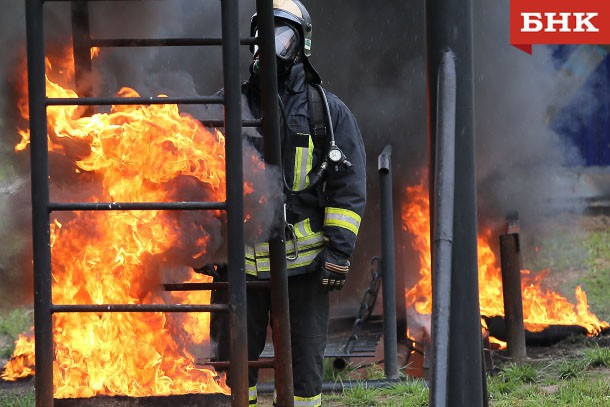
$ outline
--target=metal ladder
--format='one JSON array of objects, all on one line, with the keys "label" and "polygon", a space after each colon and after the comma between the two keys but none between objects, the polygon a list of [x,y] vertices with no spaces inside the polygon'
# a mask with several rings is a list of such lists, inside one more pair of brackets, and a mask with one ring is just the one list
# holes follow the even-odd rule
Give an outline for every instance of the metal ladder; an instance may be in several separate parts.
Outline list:
[{"label": "metal ladder", "polygon": [[[89,34],[89,1],[73,0],[71,4],[76,83],[80,94],[92,96],[82,79],[92,70],[89,52],[92,47],[200,46],[222,46],[224,96],[151,98],[83,97],[77,99],[47,98],[45,89],[44,0],[26,0],[27,56],[31,143],[30,148],[31,158],[34,271],[35,346],[36,364],[36,406],[53,406],[53,350],[52,317],[54,313],[67,312],[227,312],[231,329],[230,344],[231,403],[235,407],[248,405],[248,368],[246,310],[246,290],[245,265],[242,150],[242,126],[261,126],[261,119],[242,122],[239,62],[239,46],[254,44],[254,38],[239,39],[238,0],[221,0],[222,38],[120,39],[92,39]],[[46,107],[72,105],[86,106],[105,105],[147,105],[152,104],[224,104],[225,120],[208,121],[203,124],[212,127],[224,127],[226,139],[226,202],[158,202],[72,203],[50,202],[49,185],[47,125]],[[228,304],[194,305],[168,304],[133,304],[69,305],[52,303],[51,286],[50,213],[54,211],[99,211],[104,210],[223,210],[227,212],[228,234],[228,279]],[[214,289],[213,284],[180,288],[182,289]],[[271,0],[265,0],[263,7],[271,8]],[[268,24],[273,25],[272,16]],[[45,0],[52,2],[65,0]],[[250,362],[254,367],[258,362]]]}]

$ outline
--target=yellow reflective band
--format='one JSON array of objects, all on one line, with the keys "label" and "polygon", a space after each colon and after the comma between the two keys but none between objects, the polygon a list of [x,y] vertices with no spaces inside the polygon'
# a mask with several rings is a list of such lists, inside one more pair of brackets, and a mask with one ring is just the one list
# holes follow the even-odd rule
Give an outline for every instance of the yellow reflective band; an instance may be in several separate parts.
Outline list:
[{"label": "yellow reflective band", "polygon": [[325,213],[324,226],[334,226],[343,228],[349,230],[357,236],[360,225],[361,219],[359,215],[352,211],[345,209],[329,207],[325,207]]},{"label": "yellow reflective band", "polygon": [[309,218],[307,218],[304,222],[304,226],[306,234],[306,235],[310,235],[314,234],[314,233],[311,227],[311,223]]},{"label": "yellow reflective band", "polygon": [[250,260],[246,259],[245,264],[245,268],[246,274],[254,275],[258,274],[256,272],[256,263],[252,260]]},{"label": "yellow reflective band", "polygon": [[310,135],[301,133],[296,133],[299,135],[308,137],[308,147],[296,147],[295,152],[294,175],[292,190],[295,191],[301,191],[309,185],[307,174],[311,171],[313,158],[313,150],[314,148],[312,139]]},{"label": "yellow reflective band", "polygon": [[[303,238],[298,238],[297,243],[299,251],[303,250],[320,245],[324,243],[324,237],[322,232],[318,232],[311,235],[307,236]],[[268,242],[264,242],[256,244],[255,250],[257,263],[259,259],[269,257],[269,247]],[[293,242],[291,241],[286,241],[286,250],[287,254],[294,253]]]},{"label": "yellow reflective band", "polygon": [[[292,269],[308,265],[315,259],[318,253],[322,251],[322,247],[317,248],[304,252],[305,253],[300,252],[297,259],[292,261],[288,260],[287,263],[287,269]],[[270,272],[270,259],[257,259],[257,268],[258,272]]]},{"label": "yellow reflective band", "polygon": [[253,387],[249,387],[248,391],[249,401],[249,406],[257,406],[257,387],[255,386],[251,386]]},{"label": "yellow reflective band", "polygon": [[321,394],[320,394],[313,397],[302,397],[294,396],[294,406],[297,407],[314,407],[321,406]]}]

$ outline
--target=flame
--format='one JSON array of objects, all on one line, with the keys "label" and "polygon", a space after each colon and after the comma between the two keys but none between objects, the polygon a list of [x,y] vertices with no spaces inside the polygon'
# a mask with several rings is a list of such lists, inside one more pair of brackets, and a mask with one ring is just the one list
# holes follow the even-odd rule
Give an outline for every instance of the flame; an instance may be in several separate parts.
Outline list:
[{"label": "flame", "polygon": [[90,58],[92,61],[95,57],[99,56],[101,49],[98,47],[91,47],[90,50]]},{"label": "flame", "polygon": [[[210,132],[196,120],[180,113],[177,106],[168,104],[147,106],[112,106],[110,112],[80,118],[77,106],[48,107],[48,143],[50,152],[70,160],[73,176],[84,183],[77,201],[110,202],[163,202],[179,200],[178,191],[183,186],[200,200],[225,201],[225,178],[224,137],[219,131]],[[63,214],[51,223],[52,263],[52,298],[54,304],[140,304],[163,303],[206,304],[210,302],[210,291],[166,293],[159,288],[166,271],[173,267],[176,275],[185,277],[179,281],[211,281],[208,277],[191,272],[188,262],[207,253],[212,235],[200,218],[184,219],[172,211],[106,211]],[[54,358],[54,398],[79,398],[100,395],[124,395],[136,397],[192,393],[229,393],[230,389],[216,372],[194,365],[194,356],[184,347],[209,343],[209,313],[166,314],[162,313],[60,313],[53,315]],[[2,373],[2,379],[13,380],[33,373],[33,338],[20,337],[14,354]],[[50,80],[48,74],[46,84],[47,97],[75,98],[77,93]],[[27,148],[30,140],[29,130],[23,128],[17,152]],[[138,97],[137,91],[123,87],[117,94],[123,97]],[[28,119],[26,91],[19,104],[24,118]],[[196,216],[208,216],[217,223],[221,221],[219,212],[207,212]],[[73,70],[62,69],[68,81]],[[56,73],[48,61],[47,74]]]},{"label": "flame", "polygon": [[[589,309],[585,293],[579,285],[575,290],[576,304],[572,303],[566,298],[543,285],[545,279],[548,275],[549,269],[534,273],[528,270],[522,270],[522,289],[524,322],[526,329],[533,332],[540,331],[549,325],[579,325],[585,327],[590,335],[596,335],[609,326],[608,322],[600,321]],[[413,235],[413,247],[418,253],[420,262],[419,279],[416,284],[405,292],[407,307],[412,306],[419,314],[429,314],[432,310],[431,268],[429,227],[430,223],[428,190],[423,180],[418,185],[406,187],[406,199],[401,211],[404,230]],[[478,242],[479,288],[479,299],[481,315],[490,317],[495,316],[504,316],[501,270],[498,266],[499,263],[489,243],[495,239],[491,229],[479,230]]]},{"label": "flame", "polygon": [[15,342],[15,348],[12,356],[5,368],[0,375],[3,380],[9,381],[13,381],[27,377],[34,374],[34,367],[35,363],[34,358],[34,339],[33,334],[20,334]]}]

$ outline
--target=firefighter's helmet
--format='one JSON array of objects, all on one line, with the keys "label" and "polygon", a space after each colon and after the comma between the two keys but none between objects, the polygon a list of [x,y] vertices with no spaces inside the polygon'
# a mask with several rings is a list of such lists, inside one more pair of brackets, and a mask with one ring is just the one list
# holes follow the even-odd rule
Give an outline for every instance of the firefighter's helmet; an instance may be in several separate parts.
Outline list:
[{"label": "firefighter's helmet", "polygon": [[[306,67],[308,74],[308,78],[310,82],[321,83],[319,75],[310,63],[309,58],[311,56],[312,36],[312,25],[309,13],[303,4],[298,0],[273,0],[274,17],[277,22],[286,22],[298,32],[301,42],[300,47],[302,51],[303,61]],[[257,21],[257,14],[255,13],[251,19],[251,29],[250,34],[252,38],[256,36],[258,26]],[[251,46],[250,51],[255,53],[255,47]]]},{"label": "firefighter's helmet", "polygon": [[[283,20],[288,22],[298,30],[302,40],[301,46],[305,57],[311,56],[312,32],[312,25],[310,16],[307,10],[299,0],[273,0],[274,16],[276,20]],[[257,29],[257,15],[256,13],[252,16],[251,23],[251,30],[250,35],[254,37]]]}]

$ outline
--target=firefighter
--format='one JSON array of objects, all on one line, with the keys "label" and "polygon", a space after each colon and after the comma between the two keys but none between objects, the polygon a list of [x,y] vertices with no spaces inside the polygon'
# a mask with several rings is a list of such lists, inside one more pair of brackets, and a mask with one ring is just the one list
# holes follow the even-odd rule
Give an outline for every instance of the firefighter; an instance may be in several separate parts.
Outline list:
[{"label": "firefighter", "polygon": [[[326,345],[329,313],[329,291],[342,289],[350,268],[349,260],[353,252],[365,205],[365,153],[361,135],[354,116],[338,97],[320,87],[320,76],[310,62],[312,43],[312,26],[310,16],[303,4],[296,0],[274,0],[275,40],[278,69],[279,99],[281,117],[283,177],[285,201],[286,255],[288,277],[294,395],[294,406],[320,406],[321,400],[324,349]],[[247,299],[248,313],[248,360],[257,360],[264,348],[270,315],[270,296],[268,290],[249,290]],[[262,242],[246,248],[246,272],[248,280],[269,279],[269,243]],[[242,87],[243,103],[254,117],[262,117],[258,74],[260,69],[258,48],[252,45],[253,59],[250,68],[251,77]],[[211,332],[217,339],[219,360],[228,360],[228,343],[222,323],[213,317]],[[252,368],[249,372],[250,405],[257,405],[256,385],[259,372]],[[248,138],[262,152],[263,137],[258,131]],[[258,36],[256,13],[251,19],[251,36]]]}]

